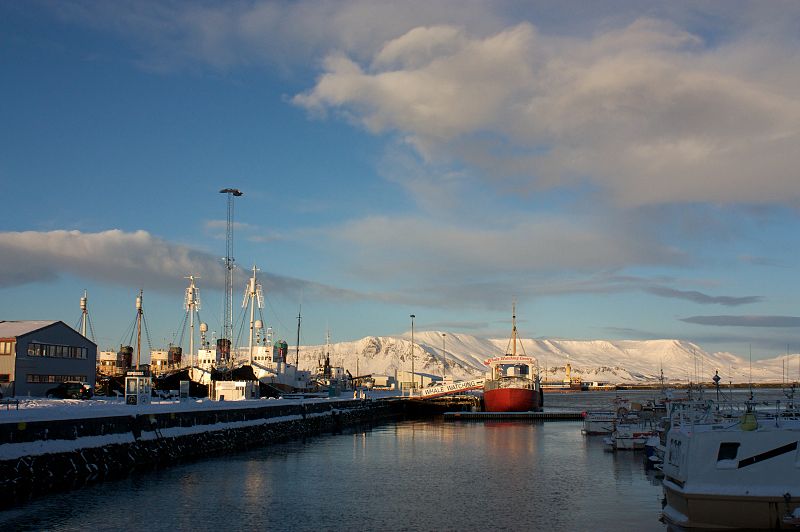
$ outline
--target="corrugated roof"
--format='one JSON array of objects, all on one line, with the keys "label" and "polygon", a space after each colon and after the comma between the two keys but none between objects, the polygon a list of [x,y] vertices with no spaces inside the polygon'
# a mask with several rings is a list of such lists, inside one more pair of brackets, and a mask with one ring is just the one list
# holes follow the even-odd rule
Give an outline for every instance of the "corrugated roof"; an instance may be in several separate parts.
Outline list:
[{"label": "corrugated roof", "polygon": [[13,338],[21,336],[31,332],[39,330],[56,323],[59,321],[27,320],[29,321],[0,321],[0,338]]}]

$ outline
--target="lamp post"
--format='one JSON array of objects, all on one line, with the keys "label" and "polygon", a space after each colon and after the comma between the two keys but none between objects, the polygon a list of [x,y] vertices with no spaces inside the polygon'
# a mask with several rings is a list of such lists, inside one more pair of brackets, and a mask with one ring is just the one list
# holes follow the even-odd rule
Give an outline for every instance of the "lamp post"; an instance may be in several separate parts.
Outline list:
[{"label": "lamp post", "polygon": [[415,314],[410,314],[411,322],[411,340],[412,338],[411,347],[411,360],[412,364],[411,379],[412,385],[410,395],[413,394],[413,391],[416,386],[415,377],[414,378],[415,373],[414,360],[414,324]]},{"label": "lamp post", "polygon": [[443,345],[443,378],[446,377],[446,354],[445,341],[446,333],[442,333]]}]

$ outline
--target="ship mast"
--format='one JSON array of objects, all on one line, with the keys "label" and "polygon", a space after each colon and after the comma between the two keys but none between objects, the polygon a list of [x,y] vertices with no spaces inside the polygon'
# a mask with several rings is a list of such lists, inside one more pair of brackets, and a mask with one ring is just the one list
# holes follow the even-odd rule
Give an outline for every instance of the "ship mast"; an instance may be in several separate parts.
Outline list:
[{"label": "ship mast", "polygon": [[185,303],[185,310],[189,313],[190,329],[189,349],[190,359],[190,365],[194,366],[194,316],[200,308],[199,290],[195,284],[195,279],[200,278],[190,274],[189,276],[185,278],[190,280],[190,285],[186,288]]},{"label": "ship mast", "polygon": [[140,368],[141,338],[141,333],[143,313],[142,303],[143,297],[143,290],[140,289],[140,295],[136,298],[137,322],[137,362],[136,369],[139,370]]},{"label": "ship mast", "polygon": [[516,304],[514,301],[512,304],[512,345],[513,343],[512,351],[512,355],[516,357],[517,330],[516,323],[516,312],[515,310]]},{"label": "ship mast", "polygon": [[253,274],[248,283],[243,303],[243,309],[249,304],[250,308],[250,321],[249,344],[249,363],[252,367],[253,361],[253,353],[255,321],[255,309],[257,304],[259,309],[263,308],[263,297],[262,286],[257,282],[256,275],[258,268],[254,265],[252,270]]}]

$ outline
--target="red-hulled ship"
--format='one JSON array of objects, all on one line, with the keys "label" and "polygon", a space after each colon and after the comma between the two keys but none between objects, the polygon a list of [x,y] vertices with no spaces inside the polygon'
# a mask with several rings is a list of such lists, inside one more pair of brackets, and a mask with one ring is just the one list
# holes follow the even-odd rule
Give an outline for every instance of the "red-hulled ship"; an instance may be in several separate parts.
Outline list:
[{"label": "red-hulled ship", "polygon": [[491,377],[486,380],[484,387],[484,411],[489,412],[521,412],[541,410],[543,402],[543,396],[538,374],[536,370],[537,365],[535,358],[516,354],[517,335],[515,309],[514,309],[512,321],[511,353],[504,356],[491,358],[483,363],[491,368]]}]

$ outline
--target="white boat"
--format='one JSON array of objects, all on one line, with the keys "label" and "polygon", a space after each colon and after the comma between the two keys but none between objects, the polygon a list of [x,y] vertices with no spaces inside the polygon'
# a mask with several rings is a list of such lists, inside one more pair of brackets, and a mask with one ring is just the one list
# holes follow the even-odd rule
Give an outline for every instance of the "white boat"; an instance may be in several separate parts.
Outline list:
[{"label": "white boat", "polygon": [[672,415],[670,429],[667,434],[666,451],[663,465],[665,504],[663,516],[670,524],[686,528],[746,528],[750,529],[795,528],[800,524],[800,454],[797,449],[800,438],[800,417],[797,410],[756,413],[750,402],[743,411],[721,412],[715,408],[704,412],[679,410]]},{"label": "white boat", "polygon": [[588,435],[611,434],[614,428],[614,424],[617,418],[617,413],[613,411],[597,411],[593,412],[585,412],[583,415],[583,422],[582,433]]},{"label": "white boat", "polygon": [[643,424],[637,416],[630,416],[614,422],[614,429],[610,436],[605,437],[604,440],[607,450],[615,451],[618,450],[643,450],[648,439],[656,434],[654,430],[646,424]]},{"label": "white boat", "polygon": [[583,413],[583,422],[582,433],[588,435],[611,434],[614,432],[616,424],[626,422],[626,419],[630,422],[634,420],[638,421],[638,411],[632,409],[632,405],[630,401],[623,397],[618,396],[613,400],[613,410],[586,412]]}]

